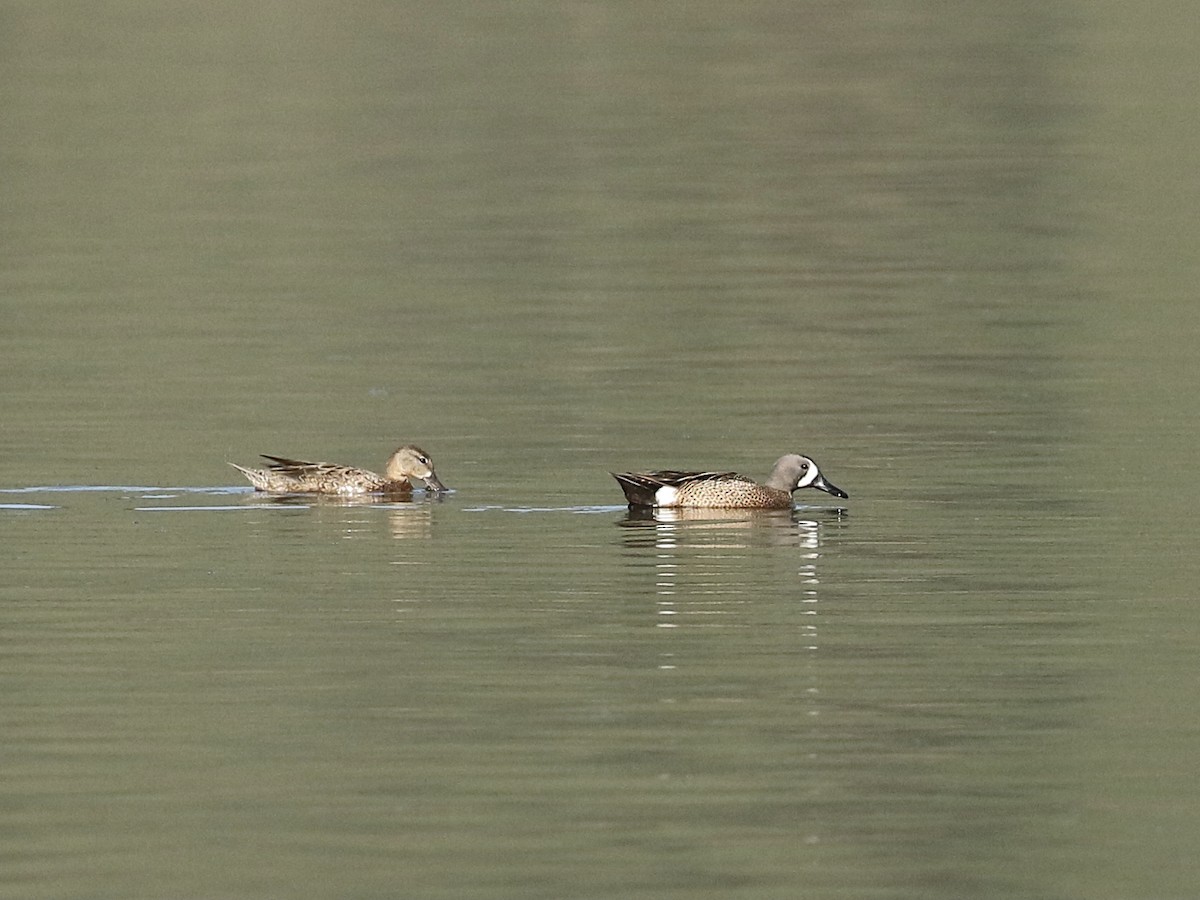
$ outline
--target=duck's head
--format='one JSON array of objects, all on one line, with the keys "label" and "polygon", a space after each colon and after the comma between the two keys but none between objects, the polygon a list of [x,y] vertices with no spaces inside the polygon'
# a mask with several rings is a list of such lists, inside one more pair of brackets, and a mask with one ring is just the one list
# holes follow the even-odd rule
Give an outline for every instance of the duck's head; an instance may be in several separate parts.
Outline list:
[{"label": "duck's head", "polygon": [[422,480],[429,491],[445,491],[446,487],[437,476],[431,458],[420,448],[414,445],[406,445],[397,449],[389,458],[386,464],[385,474],[387,479],[394,482],[415,478]]},{"label": "duck's head", "polygon": [[815,462],[811,458],[797,454],[790,454],[782,457],[777,461],[767,484],[772,487],[791,492],[804,488],[814,488],[828,493],[838,498],[847,499],[848,494],[824,478]]}]

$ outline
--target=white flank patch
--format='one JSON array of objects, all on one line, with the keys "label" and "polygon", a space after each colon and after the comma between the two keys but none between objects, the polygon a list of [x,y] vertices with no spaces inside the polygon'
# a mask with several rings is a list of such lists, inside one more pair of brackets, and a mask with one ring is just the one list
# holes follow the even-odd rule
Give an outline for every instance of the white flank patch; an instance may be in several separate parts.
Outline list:
[{"label": "white flank patch", "polygon": [[655,502],[657,506],[664,507],[674,506],[678,498],[678,491],[675,487],[669,486],[662,486],[655,493]]}]

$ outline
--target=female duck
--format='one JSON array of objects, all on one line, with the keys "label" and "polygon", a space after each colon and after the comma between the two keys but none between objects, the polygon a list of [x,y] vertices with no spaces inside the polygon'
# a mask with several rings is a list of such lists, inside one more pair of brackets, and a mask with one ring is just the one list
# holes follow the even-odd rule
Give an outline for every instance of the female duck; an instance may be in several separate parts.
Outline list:
[{"label": "female duck", "polygon": [[804,488],[814,488],[844,499],[849,495],[825,479],[812,459],[798,454],[789,454],[780,458],[764,485],[736,472],[696,472],[658,471],[638,473],[611,473],[621,486],[631,507],[780,509],[792,507],[794,491]]},{"label": "female duck", "polygon": [[424,482],[427,491],[445,491],[445,487],[435,473],[434,465],[429,455],[415,445],[406,445],[399,448],[388,458],[383,475],[365,469],[322,462],[311,462],[265,455],[268,465],[265,469],[252,469],[229,463],[245,475],[257,490],[275,493],[311,493],[353,496],[375,493],[411,493],[413,486],[410,479],[417,478]]}]

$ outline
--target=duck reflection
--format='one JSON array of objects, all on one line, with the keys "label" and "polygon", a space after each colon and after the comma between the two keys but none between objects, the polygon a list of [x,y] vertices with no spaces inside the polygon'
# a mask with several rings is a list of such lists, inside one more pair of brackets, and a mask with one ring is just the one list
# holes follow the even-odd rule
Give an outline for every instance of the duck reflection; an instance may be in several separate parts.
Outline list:
[{"label": "duck reflection", "polygon": [[429,538],[432,533],[432,503],[409,503],[407,504],[392,504],[388,509],[388,519],[392,537],[398,539]]},{"label": "duck reflection", "polygon": [[385,513],[392,538],[400,539],[428,538],[432,535],[433,507],[444,499],[440,493],[418,494],[369,494],[353,496],[302,494],[265,495],[260,492],[246,495],[255,505],[317,510],[323,519],[335,515],[343,519],[347,537],[372,533],[376,530],[370,526],[371,519],[361,515],[367,509],[377,509]]},{"label": "duck reflection", "polygon": [[671,508],[631,507],[617,525],[633,529],[645,529],[654,541],[664,540],[674,545],[684,535],[709,542],[717,535],[725,547],[749,547],[759,545],[790,546],[817,546],[823,521],[840,523],[845,515],[845,509],[803,510]]},{"label": "duck reflection", "polygon": [[778,601],[806,603],[803,614],[815,614],[820,588],[820,567],[827,530],[845,525],[845,510],[632,509],[616,523],[623,529],[629,567],[637,580],[656,596],[656,627],[677,629],[682,621],[693,627],[748,625],[748,603],[762,603],[764,610]]}]

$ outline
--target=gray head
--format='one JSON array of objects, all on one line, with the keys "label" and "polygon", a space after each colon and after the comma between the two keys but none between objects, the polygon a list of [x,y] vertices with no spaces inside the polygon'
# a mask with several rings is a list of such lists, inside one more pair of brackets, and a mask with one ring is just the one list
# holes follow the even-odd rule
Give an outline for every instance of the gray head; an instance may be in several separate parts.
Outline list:
[{"label": "gray head", "polygon": [[766,484],[770,487],[791,492],[804,488],[813,488],[824,491],[838,498],[847,499],[848,494],[825,479],[821,474],[816,463],[810,458],[797,454],[788,454],[778,459]]}]

